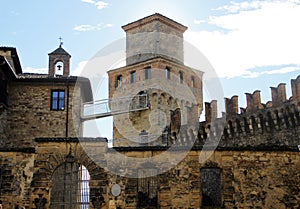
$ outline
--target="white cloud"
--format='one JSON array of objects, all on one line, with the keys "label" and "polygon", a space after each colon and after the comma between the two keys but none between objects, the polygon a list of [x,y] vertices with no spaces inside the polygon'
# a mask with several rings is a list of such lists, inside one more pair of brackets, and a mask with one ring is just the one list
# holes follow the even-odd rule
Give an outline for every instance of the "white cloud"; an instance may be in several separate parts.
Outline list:
[{"label": "white cloud", "polygon": [[28,73],[43,74],[48,74],[48,68],[37,68],[27,67],[21,71],[23,71],[23,73]]},{"label": "white cloud", "polygon": [[216,9],[214,10],[223,10],[231,13],[235,13],[237,12],[250,10],[257,9],[261,8],[265,1],[253,1],[235,2],[231,1],[230,4],[231,5],[226,5],[219,7]]},{"label": "white cloud", "polygon": [[207,22],[204,20],[199,20],[195,19],[193,22],[195,23],[193,24],[201,24]]},{"label": "white cloud", "polygon": [[242,76],[242,77],[247,78],[253,78],[258,77],[263,75],[267,75],[282,74],[298,71],[300,71],[300,67],[299,66],[295,66],[293,67],[285,67],[278,69],[266,71],[258,72],[253,72],[249,71],[245,72],[248,73]]},{"label": "white cloud", "polygon": [[100,10],[108,6],[108,3],[101,1],[96,2],[95,4],[99,10]]},{"label": "white cloud", "polygon": [[94,5],[100,10],[101,10],[107,7],[109,4],[103,1],[99,1],[89,0],[82,0],[82,2],[89,3]]},{"label": "white cloud", "polygon": [[82,2],[88,3],[95,4],[95,1],[93,0],[82,0]]},{"label": "white cloud", "polygon": [[114,26],[111,24],[105,24],[99,23],[101,24],[93,25],[86,24],[75,26],[73,29],[73,30],[83,32],[92,31],[96,31],[106,28]]},{"label": "white cloud", "polygon": [[[193,32],[187,31],[185,36],[186,40],[196,46],[208,59],[214,67],[220,77],[224,77],[247,76],[251,70],[257,67],[272,66],[295,65],[300,63],[299,55],[300,43],[299,39],[300,35],[299,18],[300,20],[300,8],[299,1],[260,1],[260,6],[256,7],[247,3],[246,6],[240,6],[241,10],[236,9],[237,13],[210,17],[208,23],[222,29],[220,30]],[[247,7],[252,9],[245,11]],[[242,1],[239,5],[243,5]]]}]

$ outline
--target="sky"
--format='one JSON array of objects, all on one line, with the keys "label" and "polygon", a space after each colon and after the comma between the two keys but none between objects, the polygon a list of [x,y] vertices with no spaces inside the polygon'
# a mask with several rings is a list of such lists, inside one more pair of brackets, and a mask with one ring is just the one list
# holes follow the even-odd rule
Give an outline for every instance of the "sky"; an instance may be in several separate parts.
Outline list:
[{"label": "sky", "polygon": [[59,37],[63,37],[63,47],[72,55],[71,62],[71,74],[79,75],[85,63],[102,49],[115,41],[125,37],[125,33],[121,27],[126,24],[155,13],[160,13],[188,27],[183,38],[204,54],[215,70],[222,85],[224,96],[229,98],[234,95],[238,95],[240,107],[245,107],[246,102],[245,93],[252,93],[256,90],[261,90],[262,103],[271,100],[270,86],[275,87],[280,83],[286,83],[287,97],[291,97],[290,79],[294,79],[299,75],[300,65],[300,0],[235,1],[215,0],[153,0],[149,1],[133,0],[120,1],[76,0],[46,0],[42,1],[34,0],[11,0],[9,1],[2,1],[0,10],[3,18],[2,25],[0,29],[0,45],[16,47],[21,61],[23,72],[46,73],[48,65],[48,54],[59,46]]}]

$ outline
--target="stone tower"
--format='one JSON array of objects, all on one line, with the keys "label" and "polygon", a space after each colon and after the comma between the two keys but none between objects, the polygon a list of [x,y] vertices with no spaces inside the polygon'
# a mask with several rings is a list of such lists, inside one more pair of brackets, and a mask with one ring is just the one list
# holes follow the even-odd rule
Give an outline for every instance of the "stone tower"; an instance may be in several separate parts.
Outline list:
[{"label": "stone tower", "polygon": [[[169,145],[178,139],[180,129],[188,124],[197,124],[202,108],[202,72],[191,68],[183,64],[183,58],[184,54],[183,45],[183,33],[188,28],[158,13],[152,15],[128,24],[122,27],[126,33],[126,66],[108,71],[109,79],[109,98],[114,102],[111,102],[111,109],[127,108],[127,112],[114,116],[114,124],[113,135],[115,147],[121,146],[154,146]],[[147,100],[148,109],[138,110],[134,110],[136,105],[142,105]],[[126,102],[120,98],[132,98],[130,103]],[[146,94],[146,98],[140,96]],[[119,101],[116,105],[114,101]]]},{"label": "stone tower", "polygon": [[69,76],[70,74],[70,61],[71,55],[66,51],[62,48],[62,42],[59,47],[55,50],[47,55],[49,55],[49,70],[48,72],[49,76],[53,77],[57,75]]}]

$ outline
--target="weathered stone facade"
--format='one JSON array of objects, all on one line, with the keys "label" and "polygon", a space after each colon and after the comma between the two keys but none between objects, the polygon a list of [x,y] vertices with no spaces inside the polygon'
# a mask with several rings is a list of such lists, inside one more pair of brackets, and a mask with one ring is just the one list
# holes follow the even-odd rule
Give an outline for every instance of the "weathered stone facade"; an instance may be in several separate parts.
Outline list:
[{"label": "weathered stone facade", "polygon": [[[138,133],[148,129],[151,112],[159,109],[163,115],[167,115],[164,122],[170,130],[158,136],[158,141],[145,144],[127,142],[115,129],[115,147],[109,147],[106,138],[82,138],[82,103],[93,99],[88,79],[69,76],[69,55],[60,47],[48,56],[52,56],[48,75],[23,74],[15,48],[4,47],[0,48],[0,98],[0,199],[5,209],[14,209],[18,206],[28,209],[42,209],[55,208],[53,201],[57,196],[53,191],[66,188],[71,185],[57,185],[56,173],[63,166],[83,165],[89,172],[88,202],[86,208],[97,209],[126,209],[143,208],[186,209],[208,208],[267,209],[293,209],[300,208],[300,157],[299,153],[300,137],[300,76],[292,81],[292,97],[287,101],[284,83],[271,89],[272,101],[262,105],[259,91],[247,95],[247,107],[238,111],[238,96],[225,99],[226,111],[221,118],[217,118],[216,100],[205,104],[206,121],[198,123],[198,118],[203,108],[202,87],[201,75],[195,75],[192,69],[175,60],[162,56],[148,57],[142,62],[132,59],[135,63],[109,72],[110,98],[119,97],[123,95],[136,96],[141,92],[133,92],[139,84],[149,97],[149,108],[141,111],[128,113],[128,121],[115,116],[115,121],[119,120],[122,126],[134,126]],[[185,27],[160,15],[156,14],[132,25],[146,30],[157,21],[170,23],[165,32],[176,26],[185,31]],[[168,93],[174,85],[181,87],[179,71],[182,71],[184,84],[195,98],[194,103],[183,100],[185,92],[177,90],[175,96]],[[53,89],[64,93],[63,103],[56,103],[62,108],[53,110]],[[57,62],[67,62],[64,75],[56,75],[53,69]],[[68,197],[63,208],[79,208],[80,204],[75,205],[70,201],[77,198]],[[152,70],[152,77],[161,79],[145,79],[145,70],[148,66]],[[136,71],[136,82],[131,83],[131,71]],[[76,184],[79,177],[70,173]],[[136,30],[129,25],[123,27],[127,30]],[[170,81],[166,73],[166,68],[170,70]],[[160,116],[159,112],[151,116],[156,119]],[[162,124],[152,124],[155,130]],[[71,170],[66,166],[65,175]],[[166,114],[172,110],[174,114]],[[153,88],[159,85],[161,89]]]}]

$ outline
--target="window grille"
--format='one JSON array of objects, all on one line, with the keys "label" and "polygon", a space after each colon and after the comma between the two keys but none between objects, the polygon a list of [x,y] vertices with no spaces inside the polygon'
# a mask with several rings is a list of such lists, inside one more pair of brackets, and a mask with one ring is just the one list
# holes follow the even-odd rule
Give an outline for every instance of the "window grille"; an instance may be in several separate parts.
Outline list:
[{"label": "window grille", "polygon": [[54,173],[52,179],[52,184],[50,204],[50,209],[89,209],[90,195],[89,181],[90,177],[86,168],[78,163],[70,162],[66,162],[57,168]]},{"label": "window grille", "polygon": [[139,169],[138,172],[138,208],[142,208],[153,209],[158,207],[158,200],[157,198],[158,194],[157,192],[158,188],[157,169],[146,168],[144,169]]}]

